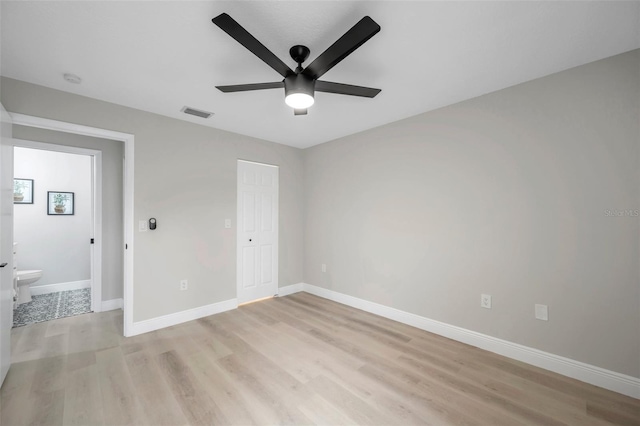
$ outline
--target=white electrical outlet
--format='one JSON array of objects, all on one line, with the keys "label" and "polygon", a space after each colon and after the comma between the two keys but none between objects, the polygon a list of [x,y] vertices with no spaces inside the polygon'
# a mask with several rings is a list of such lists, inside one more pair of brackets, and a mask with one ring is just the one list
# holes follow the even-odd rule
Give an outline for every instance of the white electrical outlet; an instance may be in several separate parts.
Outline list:
[{"label": "white electrical outlet", "polygon": [[180,290],[184,291],[187,290],[188,290],[188,280],[184,279],[180,281]]},{"label": "white electrical outlet", "polygon": [[147,223],[149,223],[145,220],[140,220],[139,223],[139,232],[144,232],[148,230],[148,226]]},{"label": "white electrical outlet", "polygon": [[548,306],[546,305],[539,304],[535,304],[535,318],[540,320],[547,321],[548,321]]},{"label": "white electrical outlet", "polygon": [[321,267],[322,272],[325,273],[326,273],[327,269],[326,264],[322,264]]},{"label": "white electrical outlet", "polygon": [[227,229],[230,229],[231,227],[231,219],[225,219],[224,227]]},{"label": "white electrical outlet", "polygon": [[483,294],[481,294],[481,307],[489,309],[491,309],[492,305],[492,299],[491,295]]}]

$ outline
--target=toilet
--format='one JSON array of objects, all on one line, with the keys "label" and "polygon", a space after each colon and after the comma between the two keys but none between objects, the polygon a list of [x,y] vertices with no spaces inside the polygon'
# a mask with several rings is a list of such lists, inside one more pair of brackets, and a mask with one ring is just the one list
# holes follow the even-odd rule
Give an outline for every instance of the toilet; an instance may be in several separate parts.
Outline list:
[{"label": "toilet", "polygon": [[20,304],[29,302],[32,300],[30,288],[31,284],[39,280],[42,276],[42,270],[17,270],[17,277],[18,295],[17,304]]}]

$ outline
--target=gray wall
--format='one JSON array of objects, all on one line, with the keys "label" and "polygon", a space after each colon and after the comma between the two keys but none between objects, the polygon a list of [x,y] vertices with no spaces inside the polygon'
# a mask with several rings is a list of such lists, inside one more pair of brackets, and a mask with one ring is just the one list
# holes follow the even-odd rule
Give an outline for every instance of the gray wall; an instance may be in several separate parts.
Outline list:
[{"label": "gray wall", "polygon": [[[640,51],[633,51],[305,150],[305,282],[640,378],[640,318],[639,219],[636,214],[617,216],[617,211],[640,209],[639,119],[640,113]],[[535,303],[549,305],[549,322],[533,319]],[[493,310],[480,307],[480,293],[493,295]],[[321,263],[327,263],[327,273],[321,273]]]},{"label": "gray wall", "polygon": [[[134,322],[236,298],[236,163],[238,158],[273,164],[280,166],[280,252],[279,285],[284,286],[302,281],[303,253],[303,163],[301,150],[116,105],[11,79],[2,78],[2,91],[0,100],[8,111],[128,133],[135,135],[135,159],[134,218],[136,222],[153,217],[158,219],[158,230],[151,232],[136,232],[134,238]],[[189,279],[189,291],[179,291],[179,281],[184,278]],[[233,219],[233,230],[224,229],[225,218]]]},{"label": "gray wall", "polygon": [[92,149],[102,151],[102,223],[103,229],[102,254],[102,301],[123,298],[123,251],[124,242],[123,211],[123,167],[124,149],[123,142],[67,133],[14,125],[13,130],[14,138],[19,139]]},{"label": "gray wall", "polygon": [[[17,248],[18,270],[39,269],[43,271],[43,277],[31,285],[32,289],[39,286],[91,280],[90,240],[92,233],[92,168],[90,156],[16,147],[14,151],[14,177],[34,180],[34,191],[33,204],[14,204],[14,241],[18,243]],[[48,215],[48,191],[74,192],[74,208],[73,215]]]}]

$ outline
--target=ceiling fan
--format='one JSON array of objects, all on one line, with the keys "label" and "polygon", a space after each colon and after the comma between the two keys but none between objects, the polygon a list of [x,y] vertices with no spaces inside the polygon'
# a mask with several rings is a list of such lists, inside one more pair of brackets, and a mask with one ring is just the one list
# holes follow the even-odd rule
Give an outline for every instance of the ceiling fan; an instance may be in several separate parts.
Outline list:
[{"label": "ceiling fan", "polygon": [[285,102],[294,109],[294,115],[306,115],[309,107],[314,104],[314,91],[338,94],[373,98],[382,90],[378,89],[318,80],[324,74],[381,30],[380,26],[368,16],[364,17],[306,67],[302,69],[302,63],[308,58],[310,51],[308,47],[300,45],[293,46],[289,52],[292,58],[298,65],[295,72],[225,12],[212,19],[213,23],[219,27],[285,78],[281,81],[262,83],[216,86],[223,93],[280,88],[285,88]]}]

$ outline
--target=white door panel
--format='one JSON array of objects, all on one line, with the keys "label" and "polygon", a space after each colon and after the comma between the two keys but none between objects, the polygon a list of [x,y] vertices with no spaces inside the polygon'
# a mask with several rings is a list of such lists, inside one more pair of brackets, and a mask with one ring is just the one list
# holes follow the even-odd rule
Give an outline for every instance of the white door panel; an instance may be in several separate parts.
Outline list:
[{"label": "white door panel", "polygon": [[243,289],[248,289],[255,288],[256,284],[255,279],[255,274],[256,252],[255,247],[250,246],[242,247],[243,255],[242,260],[243,264],[242,285]]},{"label": "white door panel", "polygon": [[242,192],[243,202],[242,210],[243,214],[243,218],[242,222],[243,226],[242,231],[246,233],[249,232],[255,232],[255,228],[256,223],[255,216],[256,205],[255,200],[255,194],[246,192]]},{"label": "white door panel", "polygon": [[238,254],[237,278],[238,282],[238,303],[243,303],[254,300],[275,295],[278,289],[278,167],[238,160],[238,167]]},{"label": "white door panel", "polygon": [[268,232],[273,231],[273,214],[272,210],[273,206],[273,198],[271,194],[262,194],[262,202],[261,211],[262,215],[261,219],[261,230],[264,232]]},{"label": "white door panel", "polygon": [[268,244],[269,245],[262,245],[260,253],[261,267],[261,284],[264,285],[271,283],[273,279],[273,249],[272,245]]},{"label": "white door panel", "polygon": [[11,331],[13,320],[13,145],[11,141],[12,131],[11,117],[0,103],[1,124],[0,149],[0,264],[7,263],[4,267],[0,268],[0,387],[10,367],[11,347]]}]

